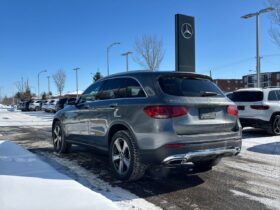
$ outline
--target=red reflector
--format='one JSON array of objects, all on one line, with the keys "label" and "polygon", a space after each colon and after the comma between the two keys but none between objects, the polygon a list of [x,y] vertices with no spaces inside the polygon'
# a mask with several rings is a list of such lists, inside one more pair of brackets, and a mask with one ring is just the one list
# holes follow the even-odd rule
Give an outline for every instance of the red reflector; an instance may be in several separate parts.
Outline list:
[{"label": "red reflector", "polygon": [[148,106],[144,108],[144,112],[149,116],[153,118],[156,118],[163,119],[175,117],[182,116],[187,114],[187,108],[183,106],[169,106],[158,105],[154,106]]},{"label": "red reflector", "polygon": [[233,105],[229,105],[227,108],[227,113],[230,115],[237,116],[238,115],[238,111],[237,106]]},{"label": "red reflector", "polygon": [[261,110],[268,110],[270,107],[267,105],[252,105],[250,106],[252,109]]}]

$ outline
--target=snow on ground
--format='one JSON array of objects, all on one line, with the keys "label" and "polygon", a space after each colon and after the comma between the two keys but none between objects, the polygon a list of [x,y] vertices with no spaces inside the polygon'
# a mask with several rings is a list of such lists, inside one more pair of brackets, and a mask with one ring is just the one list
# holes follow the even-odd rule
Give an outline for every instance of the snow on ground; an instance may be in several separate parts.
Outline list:
[{"label": "snow on ground", "polygon": [[53,114],[40,111],[41,112],[30,112],[10,111],[6,109],[0,109],[0,126],[20,126],[29,127],[27,126],[38,127],[51,126],[53,115]]},{"label": "snow on ground", "polygon": [[[78,166],[78,164],[73,164],[73,161],[70,161],[59,158],[52,154],[48,154],[52,156],[51,158],[56,160],[60,164],[69,168],[78,167],[78,175],[86,180],[91,183],[91,186],[95,186],[95,189],[108,199],[112,201],[116,205],[123,210],[128,210],[132,209],[139,210],[157,210],[161,209],[153,204],[133,194],[126,190],[119,187],[113,187],[108,183],[98,178],[92,173],[88,171],[83,168]],[[13,126],[34,127],[38,128],[40,127],[51,126],[53,114],[42,112],[22,112],[18,111],[14,112],[3,111],[3,109],[0,109],[0,126]],[[1,170],[2,167],[1,164],[2,151],[0,146],[0,195],[2,195],[2,189],[8,189],[11,187],[3,184],[7,181],[2,178],[3,173]],[[24,183],[29,184],[31,181],[29,176],[25,176],[27,177],[15,179]],[[33,177],[32,182],[34,181],[38,188],[41,182],[39,178]],[[0,196],[0,208],[2,206],[1,202],[7,199]],[[65,197],[64,195],[57,198],[63,199],[67,202],[68,198],[64,199]],[[66,185],[66,182],[59,182],[59,185]],[[22,156],[19,156],[17,160],[21,160]],[[42,209],[42,206],[46,207],[42,204],[38,209]],[[29,162],[29,168],[31,165],[32,161]],[[8,195],[14,193],[9,191]],[[52,183],[53,179],[48,182]],[[75,208],[78,209],[86,209],[84,208]],[[20,191],[24,194],[24,190]],[[15,195],[13,199],[17,199]],[[47,206],[47,209],[52,209]],[[33,160],[30,158],[27,160]],[[40,171],[38,168],[38,174]],[[69,190],[73,190],[70,187]],[[15,207],[19,207],[16,204]]]},{"label": "snow on ground", "polygon": [[65,175],[58,172],[50,166],[41,160],[35,155],[12,142],[8,141],[0,141],[0,204],[1,210],[21,209],[24,210],[50,209],[54,210],[56,209],[63,210],[80,209],[87,210],[85,209],[106,210],[111,209],[113,210],[118,208],[114,203],[100,194],[89,189]]}]

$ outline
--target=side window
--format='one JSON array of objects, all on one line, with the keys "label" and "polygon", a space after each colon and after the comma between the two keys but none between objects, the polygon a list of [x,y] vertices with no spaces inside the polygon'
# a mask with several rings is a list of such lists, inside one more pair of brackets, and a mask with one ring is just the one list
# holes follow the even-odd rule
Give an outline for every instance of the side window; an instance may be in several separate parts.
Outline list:
[{"label": "side window", "polygon": [[81,96],[79,102],[80,103],[84,103],[89,101],[93,101],[95,100],[98,93],[100,89],[102,82],[98,82],[91,85],[91,86],[87,88]]},{"label": "side window", "polygon": [[126,79],[122,78],[118,78],[114,79],[110,79],[105,81],[103,86],[98,95],[98,99],[104,100],[109,99],[120,98],[124,98],[125,96],[125,89]]},{"label": "side window", "polygon": [[268,96],[268,100],[271,101],[277,101],[278,100],[276,91],[270,91]]},{"label": "side window", "polygon": [[126,97],[145,97],[145,94],[143,90],[137,81],[131,78],[127,78],[129,79],[126,79]]}]

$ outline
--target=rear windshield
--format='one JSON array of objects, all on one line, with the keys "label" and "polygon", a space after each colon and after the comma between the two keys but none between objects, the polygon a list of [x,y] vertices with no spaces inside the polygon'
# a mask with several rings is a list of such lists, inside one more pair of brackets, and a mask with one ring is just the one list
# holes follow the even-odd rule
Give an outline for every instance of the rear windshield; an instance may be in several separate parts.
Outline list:
[{"label": "rear windshield", "polygon": [[181,77],[175,76],[170,76],[166,77],[167,76],[159,78],[159,82],[160,86],[164,93],[171,95],[178,96],[200,97],[210,96],[219,97],[224,97],[223,93],[222,92],[214,83],[209,80],[205,79],[190,78],[179,76]]},{"label": "rear windshield", "polygon": [[251,102],[262,101],[263,99],[263,92],[259,91],[242,91],[238,92],[234,92],[231,98],[232,101],[237,102]]}]

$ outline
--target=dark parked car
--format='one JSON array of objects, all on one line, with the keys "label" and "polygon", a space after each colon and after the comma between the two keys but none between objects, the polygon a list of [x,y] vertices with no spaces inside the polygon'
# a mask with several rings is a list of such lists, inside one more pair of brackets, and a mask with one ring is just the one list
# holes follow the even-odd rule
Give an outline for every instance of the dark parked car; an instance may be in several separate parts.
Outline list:
[{"label": "dark parked car", "polygon": [[76,98],[60,98],[55,107],[55,112],[56,112],[62,109],[69,103],[71,104],[72,103],[76,101]]},{"label": "dark parked car", "polygon": [[89,86],[77,101],[71,106],[66,107],[55,115],[53,120],[52,131],[53,142],[55,151],[59,153],[65,153],[69,151],[72,143],[95,147],[108,153],[110,165],[115,176],[122,180],[136,180],[142,177],[149,166],[158,165],[165,165],[169,167],[176,167],[191,162],[198,168],[211,169],[222,157],[238,155],[241,148],[241,128],[235,104],[227,98],[208,76],[190,73],[168,72],[152,72],[141,71],[118,74],[106,77]]},{"label": "dark parked car", "polygon": [[23,101],[19,103],[17,107],[18,110],[25,111],[31,111],[29,109],[29,105],[31,101]]}]

